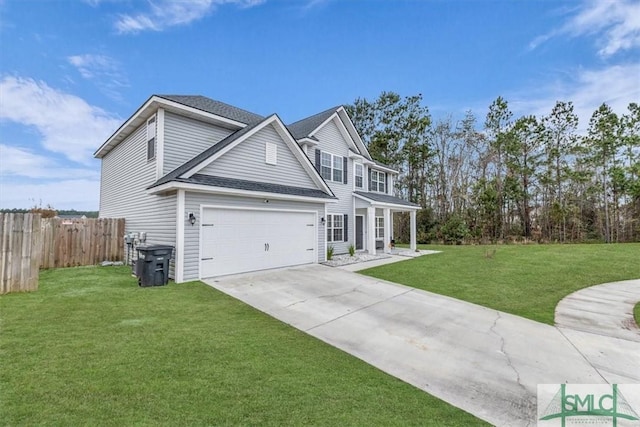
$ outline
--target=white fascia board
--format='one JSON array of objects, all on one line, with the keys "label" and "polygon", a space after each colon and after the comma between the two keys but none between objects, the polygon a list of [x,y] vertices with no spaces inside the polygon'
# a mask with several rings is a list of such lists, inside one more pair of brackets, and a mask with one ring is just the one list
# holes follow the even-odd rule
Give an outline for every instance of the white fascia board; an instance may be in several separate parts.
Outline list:
[{"label": "white fascia board", "polygon": [[398,173],[399,172],[395,170],[384,166],[382,166],[374,162],[373,162],[368,165],[372,166],[371,169],[375,169],[391,173],[397,175]]},{"label": "white fascia board", "polygon": [[185,192],[183,189],[179,189],[176,195],[177,199],[176,208],[176,249],[174,266],[175,280],[176,283],[180,283],[184,282],[184,255],[185,233],[184,226],[185,228]]},{"label": "white fascia board", "polygon": [[337,111],[339,115],[345,126],[348,130],[352,136],[356,145],[358,146],[359,150],[366,158],[371,159],[371,157],[366,146],[362,140],[358,132],[345,109],[342,105]]},{"label": "white fascia board", "polygon": [[347,140],[347,145],[355,151],[360,152],[360,149],[356,145],[351,135],[350,135],[343,122],[340,118],[337,112],[334,113],[314,130],[310,134],[309,136],[312,136],[325,126],[333,120],[339,131],[343,137],[346,142]]},{"label": "white fascia board", "polygon": [[390,208],[397,211],[411,211],[415,210],[416,211],[422,209],[418,206],[410,206],[397,204],[380,202],[373,200],[361,195],[353,193],[354,197],[358,198],[369,203],[374,207],[385,208]]},{"label": "white fascia board", "polygon": [[99,149],[94,152],[94,157],[101,158],[128,136],[144,122],[157,108],[162,106],[173,112],[181,113],[189,117],[197,117],[223,125],[227,127],[240,129],[248,125],[243,123],[210,113],[153,95],[102,144]]},{"label": "white fascia board", "polygon": [[337,203],[337,199],[328,199],[293,195],[234,189],[233,188],[215,187],[207,185],[199,184],[176,182],[169,182],[153,188],[146,191],[148,195],[157,195],[165,192],[182,189],[183,190],[203,193],[214,194],[232,195],[236,196],[257,198],[279,200],[290,200],[319,203],[327,204],[328,203]]},{"label": "white fascia board", "polygon": [[315,140],[314,139],[305,137],[305,138],[298,139],[297,142],[300,144],[306,144],[314,146],[318,145],[319,141]]},{"label": "white fascia board", "polygon": [[349,154],[349,158],[354,159],[358,159],[363,161],[363,163],[367,164],[365,159],[364,156],[363,156],[352,151],[350,151]]}]

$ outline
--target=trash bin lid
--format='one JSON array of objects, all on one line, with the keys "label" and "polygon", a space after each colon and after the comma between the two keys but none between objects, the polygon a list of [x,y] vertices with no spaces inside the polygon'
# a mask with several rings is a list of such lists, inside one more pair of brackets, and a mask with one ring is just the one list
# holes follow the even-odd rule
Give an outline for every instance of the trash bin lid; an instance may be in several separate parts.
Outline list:
[{"label": "trash bin lid", "polygon": [[173,246],[165,245],[148,245],[146,246],[138,246],[137,249],[139,252],[143,252],[145,253],[149,252],[153,254],[168,254],[172,252],[174,248]]}]

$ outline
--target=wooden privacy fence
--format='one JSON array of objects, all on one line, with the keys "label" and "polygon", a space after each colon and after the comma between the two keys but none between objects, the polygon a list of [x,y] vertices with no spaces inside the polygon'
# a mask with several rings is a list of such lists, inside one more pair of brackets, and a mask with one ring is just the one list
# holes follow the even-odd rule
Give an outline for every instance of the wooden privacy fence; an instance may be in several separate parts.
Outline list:
[{"label": "wooden privacy fence", "polygon": [[0,294],[12,292],[30,291],[37,290],[38,286],[40,259],[42,251],[42,242],[41,219],[40,214],[8,214],[0,213]]},{"label": "wooden privacy fence", "polygon": [[98,264],[103,261],[122,261],[124,257],[124,245],[125,219],[104,218],[94,219],[95,218],[72,219],[48,218],[42,220],[42,254],[40,264],[41,268],[50,268],[92,265]]}]

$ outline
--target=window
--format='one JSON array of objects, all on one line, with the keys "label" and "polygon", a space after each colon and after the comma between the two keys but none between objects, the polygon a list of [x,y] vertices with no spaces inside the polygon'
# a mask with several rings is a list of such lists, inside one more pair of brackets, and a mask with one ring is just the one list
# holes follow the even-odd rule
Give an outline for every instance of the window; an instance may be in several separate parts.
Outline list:
[{"label": "window", "polygon": [[155,115],[148,119],[147,122],[147,160],[151,160],[155,158],[155,147],[156,125],[156,119]]},{"label": "window", "polygon": [[384,237],[384,217],[376,217],[375,220],[375,235],[376,239],[383,239]]},{"label": "window", "polygon": [[358,163],[354,163],[355,177],[355,187],[358,188],[363,188],[363,169],[364,171],[363,165]]},{"label": "window", "polygon": [[371,173],[371,188],[368,190],[378,192],[385,193],[385,173],[383,172],[372,170]]},{"label": "window", "polygon": [[324,179],[337,182],[343,182],[343,157],[334,155],[326,152],[321,152],[321,167],[320,169],[321,175]]},{"label": "window", "polygon": [[327,214],[327,242],[340,242],[344,241],[344,226],[343,221],[344,217],[340,214]]}]

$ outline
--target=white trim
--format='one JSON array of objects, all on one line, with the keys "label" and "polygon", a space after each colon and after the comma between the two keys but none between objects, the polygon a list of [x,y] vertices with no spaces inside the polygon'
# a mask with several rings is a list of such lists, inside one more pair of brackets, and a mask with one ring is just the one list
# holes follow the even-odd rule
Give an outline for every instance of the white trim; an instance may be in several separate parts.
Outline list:
[{"label": "white trim", "polygon": [[353,194],[354,196],[371,204],[372,206],[382,208],[388,207],[393,209],[397,211],[408,211],[417,210],[415,211],[422,209],[418,206],[411,206],[389,203],[379,202],[361,195],[357,194]]},{"label": "white trim", "polygon": [[319,141],[316,140],[311,138],[305,137],[304,138],[298,139],[297,142],[304,145],[305,144],[313,146],[315,146],[319,144]]},{"label": "white trim", "polygon": [[395,170],[384,166],[382,166],[374,162],[373,161],[370,165],[372,170],[376,169],[386,172],[394,174],[398,174],[398,171]]},{"label": "white trim", "polygon": [[[363,164],[359,162],[353,162],[353,187],[354,191],[363,190],[361,191],[366,191],[365,188],[365,180],[366,182],[365,176],[366,176],[365,172],[365,168]],[[363,186],[359,187],[356,185],[356,177],[357,179],[356,172],[357,166],[360,166],[362,169],[362,185]]]},{"label": "white trim", "polygon": [[[306,213],[314,215],[314,226],[319,228],[318,223],[319,223],[317,210],[299,209],[273,208],[251,207],[241,207],[230,205],[216,205],[200,204],[200,209],[199,218],[203,219],[204,209],[211,209],[239,210],[248,211],[261,211],[294,213]],[[203,237],[202,236],[203,228],[200,226],[199,235],[198,269],[198,279],[201,280],[203,279],[201,271]],[[314,234],[314,247],[317,251],[318,246],[319,231]],[[318,264],[321,260],[319,258],[320,254],[316,254],[314,264]]]},{"label": "white trim", "polygon": [[324,246],[324,250],[323,257],[324,261],[329,261],[325,258],[327,257],[328,244],[326,226],[327,214],[328,216],[327,204],[325,204],[324,207],[324,213],[325,223],[323,226]]},{"label": "white trim", "polygon": [[364,144],[351,119],[343,106],[342,106],[337,109],[337,111],[344,125],[347,130],[351,134],[355,144],[358,148],[358,151],[363,154],[363,156],[369,159],[371,158],[371,156],[365,144]]},{"label": "white trim", "polygon": [[303,196],[244,190],[220,187],[215,187],[207,185],[199,184],[175,182],[169,182],[153,188],[147,191],[147,194],[154,195],[160,194],[171,190],[180,189],[202,193],[231,195],[258,198],[281,200],[291,200],[304,201],[318,203],[337,203],[337,199],[327,199]]},{"label": "white trim", "polygon": [[164,174],[164,157],[165,121],[165,110],[162,108],[158,108],[156,115],[156,180],[160,179]]},{"label": "white trim", "polygon": [[94,157],[99,158],[103,157],[143,123],[145,123],[147,118],[154,113],[157,108],[163,106],[170,111],[189,117],[196,118],[226,127],[232,129],[241,129],[248,125],[243,123],[210,113],[153,95],[98,148],[94,153]]},{"label": "white trim", "polygon": [[185,217],[186,213],[185,208],[185,190],[181,189],[177,190],[176,226],[176,238],[175,261],[174,265],[175,283],[182,283],[184,280],[184,261],[185,229],[184,231],[185,223]]},{"label": "white trim", "polygon": [[338,114],[336,110],[333,114],[312,131],[308,136],[314,136],[321,129],[329,123],[329,122],[334,121],[336,126],[344,140],[346,141],[348,146],[355,150],[355,151],[360,152],[360,150],[357,146],[351,135],[348,131]]},{"label": "white trim", "polygon": [[[330,212],[326,214],[325,219],[326,222],[325,227],[325,240],[329,243],[345,243],[349,241],[344,239],[347,237],[349,236],[345,236],[344,229],[345,229],[344,216],[346,214],[338,213],[332,213]],[[327,232],[328,230],[328,216],[337,216],[341,218],[342,224],[342,240],[334,241],[333,238],[333,232],[332,235],[332,241],[328,242]],[[337,228],[332,226],[330,230],[333,230]]]}]

